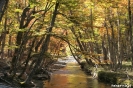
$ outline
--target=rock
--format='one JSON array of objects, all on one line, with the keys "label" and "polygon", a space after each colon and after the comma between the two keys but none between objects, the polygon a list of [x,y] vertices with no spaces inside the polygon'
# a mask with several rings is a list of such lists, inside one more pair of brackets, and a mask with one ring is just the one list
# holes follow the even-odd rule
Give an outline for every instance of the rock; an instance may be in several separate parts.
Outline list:
[{"label": "rock", "polygon": [[39,75],[35,75],[33,78],[37,80],[41,80],[50,79],[50,76],[45,74],[37,74]]}]

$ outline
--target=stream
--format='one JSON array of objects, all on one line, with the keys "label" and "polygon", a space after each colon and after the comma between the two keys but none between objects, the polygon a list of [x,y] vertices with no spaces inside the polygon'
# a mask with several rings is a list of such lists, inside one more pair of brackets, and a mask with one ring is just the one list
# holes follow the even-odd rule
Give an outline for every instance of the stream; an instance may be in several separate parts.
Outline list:
[{"label": "stream", "polygon": [[[51,79],[46,81],[36,81],[36,84],[39,84],[34,88],[38,87],[36,88],[111,88],[111,85],[109,85],[99,82],[98,81],[96,78],[92,78],[92,76],[88,76],[82,71],[80,67],[76,62],[72,56],[71,56],[67,57],[68,58],[61,60],[63,59],[59,59],[58,63],[59,62],[58,64],[57,62],[57,65],[61,65],[61,63],[67,63],[65,67],[55,71],[51,74]],[[10,86],[0,82],[0,88],[14,88]]]},{"label": "stream", "polygon": [[[52,73],[51,80],[49,81],[44,81],[43,84],[45,85],[43,85],[44,87],[42,88],[111,88],[111,85],[108,85],[97,81],[99,80],[92,78],[92,76],[87,76],[81,69],[72,56],[71,56],[69,57],[67,58],[69,59],[65,59],[64,62],[68,63],[67,64],[65,67],[59,70]],[[58,60],[61,62],[63,62],[63,60]]]}]

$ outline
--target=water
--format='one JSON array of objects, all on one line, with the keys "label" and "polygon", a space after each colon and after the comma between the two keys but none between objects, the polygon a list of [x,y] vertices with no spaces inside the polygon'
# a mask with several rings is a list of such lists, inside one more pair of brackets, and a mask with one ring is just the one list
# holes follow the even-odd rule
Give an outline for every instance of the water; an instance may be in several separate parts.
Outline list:
[{"label": "water", "polygon": [[0,83],[0,88],[14,88],[12,87],[11,86],[4,83]]},{"label": "water", "polygon": [[52,74],[51,79],[49,82],[47,81],[42,82],[44,83],[44,87],[42,88],[111,88],[111,85],[108,85],[97,81],[99,80],[95,79],[94,79],[90,76],[88,76],[81,70],[79,66],[73,58],[74,57],[69,57],[69,58],[67,61],[66,59],[64,60],[68,63],[66,67],[57,71],[56,71]]}]

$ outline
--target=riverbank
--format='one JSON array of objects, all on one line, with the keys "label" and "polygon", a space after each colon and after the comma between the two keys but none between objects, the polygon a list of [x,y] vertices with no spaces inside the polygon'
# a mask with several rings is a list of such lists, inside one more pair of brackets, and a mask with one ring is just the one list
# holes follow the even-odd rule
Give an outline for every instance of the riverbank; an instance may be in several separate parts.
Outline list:
[{"label": "riverbank", "polygon": [[[44,85],[41,85],[44,80],[50,80],[50,77],[52,73],[53,72],[65,67],[66,65],[65,61],[56,61],[58,62],[54,62],[51,66],[50,69],[43,69],[43,68],[37,71],[37,73],[35,73],[32,79],[32,82],[29,84],[25,84],[24,80],[22,79],[20,80],[19,78],[15,78],[15,80],[10,80],[10,74],[5,73],[1,72],[0,75],[0,81],[1,85],[0,86],[2,86],[2,88],[7,87],[5,86],[10,87],[30,87],[28,88],[33,87],[39,87],[39,88],[43,86]],[[19,74],[21,73],[17,73],[17,75]],[[21,72],[21,69],[20,70]],[[26,78],[26,75],[25,76]]]},{"label": "riverbank", "polygon": [[95,67],[91,66],[90,66],[86,64],[82,70],[86,72],[84,73],[87,73],[87,75],[90,75],[95,78],[97,75],[98,81],[102,82],[106,84],[112,85],[112,87],[115,85],[129,85],[130,87],[128,88],[133,88],[133,72],[129,70],[127,71],[124,70],[126,69],[123,69],[115,71],[110,70],[106,68],[104,68],[100,66]]},{"label": "riverbank", "polygon": [[133,88],[133,70],[132,72],[129,68],[125,68],[129,70],[128,71],[124,69],[120,69],[116,71],[114,71],[110,70],[108,66],[106,65],[104,65],[104,67],[99,65],[93,66],[88,65],[87,63],[83,63],[84,65],[84,67],[81,67],[84,72],[88,75],[94,78],[95,78],[99,79],[97,80],[106,84],[113,85],[128,85],[132,86],[129,88]]},{"label": "riverbank", "polygon": [[[76,85],[76,88],[93,88],[94,85],[95,87],[96,88],[100,88],[98,87],[102,86],[102,88],[111,88],[111,84],[113,86],[114,83],[110,84],[105,82],[100,82],[102,81],[97,80],[97,78],[93,78],[93,74],[95,67],[91,67],[88,65],[85,66],[84,69],[81,69],[80,65],[75,61],[73,57],[67,57],[67,59],[59,59],[59,61],[58,61],[51,66],[51,71],[53,72],[49,72],[50,78],[46,75],[44,74],[39,74],[35,76],[37,77],[32,80],[34,85],[34,87],[45,88],[43,87],[52,88],[75,88]],[[101,71],[107,71],[102,68],[98,66],[97,69],[97,74]],[[104,77],[104,74],[103,75]],[[108,78],[108,75],[107,76]]]},{"label": "riverbank", "polygon": [[113,72],[101,71],[99,72],[98,73],[98,80],[104,82],[104,83],[113,84],[127,85],[133,85],[133,79],[132,81],[133,76],[125,74],[126,73]]}]

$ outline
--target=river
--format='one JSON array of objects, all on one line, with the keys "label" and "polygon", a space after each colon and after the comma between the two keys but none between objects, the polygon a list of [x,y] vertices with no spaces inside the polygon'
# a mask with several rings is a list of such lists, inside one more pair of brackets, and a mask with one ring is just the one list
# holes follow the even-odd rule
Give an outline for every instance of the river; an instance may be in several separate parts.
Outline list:
[{"label": "river", "polygon": [[[63,68],[53,72],[51,76],[51,77],[50,81],[36,81],[38,87],[36,88],[111,88],[111,85],[108,85],[100,82],[99,83],[97,79],[93,79],[92,76],[87,76],[81,69],[72,56],[70,56],[63,60],[61,59],[59,59],[59,62],[64,62],[68,64]],[[0,83],[0,88],[14,88],[9,85],[5,85],[7,84]]]},{"label": "river", "polygon": [[68,60],[65,59],[65,60],[67,63],[67,65],[63,68],[57,71],[53,72],[52,77],[51,75],[51,79],[50,81],[46,81],[42,82],[44,83],[44,87],[42,88],[111,88],[111,86],[100,82],[98,82],[98,80],[91,77],[92,76],[87,76],[80,68],[79,66],[73,58],[73,57],[70,56]]}]

